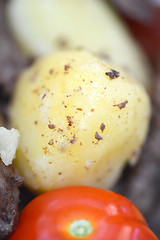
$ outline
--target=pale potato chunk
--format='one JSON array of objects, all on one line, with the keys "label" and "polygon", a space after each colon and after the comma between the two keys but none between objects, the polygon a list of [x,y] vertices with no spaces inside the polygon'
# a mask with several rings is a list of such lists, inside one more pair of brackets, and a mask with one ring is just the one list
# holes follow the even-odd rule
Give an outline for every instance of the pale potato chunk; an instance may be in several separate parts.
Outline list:
[{"label": "pale potato chunk", "polygon": [[86,49],[110,59],[110,61],[117,65],[126,69],[130,76],[133,76],[134,80],[140,81],[150,91],[152,73],[151,68],[146,59],[143,53],[120,18],[111,7],[108,1],[96,0],[33,0],[10,0],[7,9],[7,18],[10,26],[15,37],[27,54],[35,57],[44,55],[60,49]]},{"label": "pale potato chunk", "polygon": [[85,52],[71,51],[55,53],[38,61],[20,77],[15,90],[10,116],[11,126],[15,127],[19,130],[21,137],[16,159],[15,163],[20,173],[25,178],[25,184],[31,189],[38,192],[46,191],[55,188],[72,185],[89,185],[107,188],[113,186],[119,177],[124,166],[141,148],[146,136],[148,128],[150,116],[150,103],[147,94],[141,85],[137,84],[130,79],[125,77],[122,71],[116,71],[115,67],[109,65],[90,54]]},{"label": "pale potato chunk", "polygon": [[19,136],[19,134],[17,130],[15,129],[11,129],[9,130],[3,127],[0,127],[0,157],[2,161],[3,161],[6,166],[10,165],[15,157],[16,152],[18,144]]}]

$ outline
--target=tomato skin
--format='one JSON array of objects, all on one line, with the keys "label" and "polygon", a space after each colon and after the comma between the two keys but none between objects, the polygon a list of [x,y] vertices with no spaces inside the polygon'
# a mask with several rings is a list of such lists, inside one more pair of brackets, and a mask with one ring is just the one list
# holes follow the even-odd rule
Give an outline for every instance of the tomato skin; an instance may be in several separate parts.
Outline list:
[{"label": "tomato skin", "polygon": [[[33,200],[25,207],[20,215],[19,223],[16,229],[9,238],[9,240],[75,240],[77,239],[90,240],[159,240],[148,227],[143,216],[137,208],[126,198],[120,195],[110,191],[93,187],[75,186],[73,187],[68,187],[55,190],[42,194]],[[68,230],[70,223],[76,220],[80,220],[81,219],[86,219],[92,224],[92,232],[88,235],[84,237],[79,237],[71,236]]]}]

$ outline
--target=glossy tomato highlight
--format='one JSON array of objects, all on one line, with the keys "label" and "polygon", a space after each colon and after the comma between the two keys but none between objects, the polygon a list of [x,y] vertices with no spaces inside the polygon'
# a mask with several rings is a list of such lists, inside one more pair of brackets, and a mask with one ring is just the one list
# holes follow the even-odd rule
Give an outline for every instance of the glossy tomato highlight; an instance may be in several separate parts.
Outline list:
[{"label": "glossy tomato highlight", "polygon": [[137,208],[126,198],[120,195],[110,191],[93,187],[81,186],[75,186],[73,187],[68,187],[50,191],[37,197],[28,204],[21,213],[19,223],[16,229],[12,234],[8,240],[73,240],[79,239],[88,240],[159,240],[148,227],[143,216]]}]

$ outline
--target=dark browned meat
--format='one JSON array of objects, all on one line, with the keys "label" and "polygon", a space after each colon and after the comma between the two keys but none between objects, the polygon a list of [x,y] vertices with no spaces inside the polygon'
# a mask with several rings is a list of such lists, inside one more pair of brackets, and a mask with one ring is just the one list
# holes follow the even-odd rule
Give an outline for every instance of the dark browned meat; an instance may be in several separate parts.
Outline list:
[{"label": "dark browned meat", "polygon": [[19,214],[18,213],[19,193],[18,187],[22,182],[22,178],[17,175],[16,169],[12,166],[5,166],[5,165],[0,159],[0,238],[1,240],[6,239],[8,235],[12,232],[15,227],[17,223]]}]

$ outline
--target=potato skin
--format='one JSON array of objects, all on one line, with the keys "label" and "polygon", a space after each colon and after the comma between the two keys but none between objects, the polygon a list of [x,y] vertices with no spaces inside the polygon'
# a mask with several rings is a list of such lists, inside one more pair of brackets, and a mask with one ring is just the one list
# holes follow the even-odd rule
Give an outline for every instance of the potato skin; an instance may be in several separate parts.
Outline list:
[{"label": "potato skin", "polygon": [[20,77],[15,90],[10,115],[11,126],[16,127],[19,131],[21,136],[20,143],[15,163],[21,174],[24,178],[27,186],[34,191],[39,192],[47,191],[54,188],[72,185],[88,185],[109,188],[116,182],[119,177],[124,166],[128,160],[133,158],[140,149],[146,137],[150,116],[150,104],[148,96],[142,87],[124,76],[122,72],[117,72],[113,66],[108,65],[94,56],[86,52],[70,51],[55,53],[38,61]]}]

